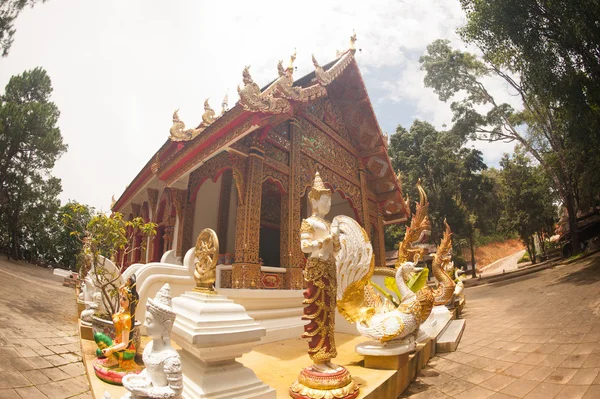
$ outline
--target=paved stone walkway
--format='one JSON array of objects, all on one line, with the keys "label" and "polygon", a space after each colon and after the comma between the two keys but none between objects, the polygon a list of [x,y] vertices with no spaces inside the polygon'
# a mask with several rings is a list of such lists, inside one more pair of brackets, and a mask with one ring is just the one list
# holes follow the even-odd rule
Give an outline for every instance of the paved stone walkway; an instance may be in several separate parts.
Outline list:
[{"label": "paved stone walkway", "polygon": [[453,398],[524,398],[557,399],[600,398],[600,253],[571,264],[560,266],[525,276],[519,279],[466,290],[467,304],[464,315],[467,324],[458,351],[433,358],[404,395],[413,399]]},{"label": "paved stone walkway", "polygon": [[74,397],[80,399],[91,397],[82,362],[77,328],[76,307],[74,289],[62,286],[62,278],[53,275],[50,270],[24,263],[7,262],[4,257],[0,261],[0,399],[9,398],[26,398],[30,399],[45,398],[59,399]]}]

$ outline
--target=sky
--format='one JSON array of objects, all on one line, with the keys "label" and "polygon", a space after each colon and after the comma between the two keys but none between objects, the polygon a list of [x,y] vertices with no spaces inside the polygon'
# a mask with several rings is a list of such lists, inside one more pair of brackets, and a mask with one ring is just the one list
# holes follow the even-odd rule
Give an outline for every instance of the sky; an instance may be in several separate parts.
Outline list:
[{"label": "sky", "polygon": [[[454,47],[465,48],[455,30],[465,22],[458,0],[333,1],[313,0],[291,3],[276,1],[224,1],[178,0],[169,2],[150,0],[49,0],[21,13],[15,23],[16,37],[8,57],[0,58],[0,87],[4,87],[12,75],[40,66],[48,72],[54,88],[52,99],[61,111],[59,126],[68,150],[57,162],[52,174],[62,180],[61,201],[76,200],[107,211],[113,194],[117,198],[168,137],[174,109],[189,128],[200,123],[205,98],[218,113],[223,96],[228,92],[230,108],[238,100],[236,87],[242,83],[242,70],[247,64],[255,81],[262,87],[277,77],[277,60],[287,61],[296,48],[296,79],[312,71],[311,53],[322,65],[335,58],[336,50],[346,50],[353,29],[358,34],[356,57],[382,130],[392,134],[399,124],[407,128],[417,119],[428,121],[440,129],[452,124],[449,103],[440,102],[431,89],[425,87],[418,60],[432,41],[440,38],[449,39]],[[496,166],[503,153],[512,151],[513,144],[477,142],[470,144],[481,150],[488,166]],[[519,105],[500,81],[490,81],[491,91],[503,101]]]}]

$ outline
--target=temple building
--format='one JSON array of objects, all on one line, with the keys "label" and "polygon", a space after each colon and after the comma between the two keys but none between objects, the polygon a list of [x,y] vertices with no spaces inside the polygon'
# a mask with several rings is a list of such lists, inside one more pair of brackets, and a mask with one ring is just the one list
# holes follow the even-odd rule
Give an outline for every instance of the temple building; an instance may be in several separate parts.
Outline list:
[{"label": "temple building", "polygon": [[169,138],[131,182],[111,209],[130,218],[139,216],[158,224],[157,235],[151,239],[145,250],[132,253],[128,263],[160,262],[167,252],[177,260],[194,246],[199,232],[208,227],[216,231],[219,239],[220,264],[232,266],[221,268],[217,280],[223,288],[302,289],[302,267],[306,259],[300,248],[300,225],[310,210],[307,195],[317,169],[325,184],[334,192],[329,219],[341,214],[353,217],[364,227],[372,242],[377,266],[385,266],[384,225],[406,221],[407,214],[400,183],[391,165],[387,152],[387,138],[380,129],[356,61],[353,35],[350,48],[322,67],[313,56],[315,71],[294,81],[294,53],[288,66],[278,63],[278,78],[262,89],[253,81],[248,66],[243,71],[243,84],[238,89],[240,100],[229,110],[224,99],[221,112],[214,112],[205,101],[201,124],[194,128],[186,128],[175,110]]}]

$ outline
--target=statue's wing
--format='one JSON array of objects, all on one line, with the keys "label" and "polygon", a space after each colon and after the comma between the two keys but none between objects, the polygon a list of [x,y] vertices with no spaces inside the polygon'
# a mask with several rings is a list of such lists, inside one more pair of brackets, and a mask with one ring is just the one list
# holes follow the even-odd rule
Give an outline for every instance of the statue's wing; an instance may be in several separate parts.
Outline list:
[{"label": "statue's wing", "polygon": [[373,252],[371,243],[364,229],[351,217],[341,215],[334,218],[331,228],[332,232],[337,232],[339,235],[339,248],[336,247],[335,257],[336,261],[337,283],[337,299],[341,300],[350,286],[361,291],[372,276],[374,271]]}]

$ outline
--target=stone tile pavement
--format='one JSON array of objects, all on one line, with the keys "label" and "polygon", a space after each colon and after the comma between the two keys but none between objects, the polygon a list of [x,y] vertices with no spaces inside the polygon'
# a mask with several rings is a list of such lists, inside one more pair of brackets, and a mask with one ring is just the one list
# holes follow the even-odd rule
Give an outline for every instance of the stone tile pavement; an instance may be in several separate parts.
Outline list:
[{"label": "stone tile pavement", "polygon": [[433,358],[403,396],[414,399],[471,398],[583,399],[600,398],[600,253],[568,265],[563,265],[502,283],[466,289],[467,305],[463,316],[468,320],[458,351]]},{"label": "stone tile pavement", "polygon": [[3,257],[0,261],[0,399],[9,398],[26,398],[30,399],[45,398],[59,399],[66,398],[91,398],[88,384],[81,358],[76,314],[75,289],[62,286],[62,278],[54,276],[50,270],[24,263],[7,262]]}]

